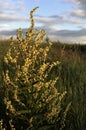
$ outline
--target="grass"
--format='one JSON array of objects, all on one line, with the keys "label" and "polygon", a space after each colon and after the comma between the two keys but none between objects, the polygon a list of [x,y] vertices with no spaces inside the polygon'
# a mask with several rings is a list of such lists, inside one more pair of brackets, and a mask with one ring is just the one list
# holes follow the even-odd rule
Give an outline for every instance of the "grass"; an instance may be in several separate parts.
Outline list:
[{"label": "grass", "polygon": [[[50,61],[54,60],[58,60],[58,58],[61,62],[61,63],[60,67],[55,67],[51,75],[50,74],[50,78],[52,78],[59,75],[60,79],[57,84],[57,85],[61,92],[62,91],[67,90],[67,96],[66,103],[68,103],[70,101],[72,101],[72,105],[68,115],[65,129],[72,130],[85,130],[85,126],[86,118],[85,116],[86,112],[86,100],[85,102],[86,96],[85,90],[86,84],[86,60],[85,62],[86,56],[86,45],[71,45],[59,43],[57,42],[58,43],[53,43],[53,44],[48,56]],[[9,47],[9,41],[1,41],[0,44],[0,65],[1,65],[3,57],[6,53]],[[63,85],[64,87],[64,88],[62,87]],[[1,69],[0,71],[2,71]]]},{"label": "grass", "polygon": [[[22,31],[21,29],[18,30],[17,35],[17,44],[11,39],[12,46],[9,50],[9,41],[0,41],[0,98],[0,129],[3,130],[2,126],[7,130],[14,130],[13,126],[14,127],[19,130],[23,129],[27,129],[36,130],[34,129],[43,130],[53,130],[51,129],[58,130],[85,130],[85,126],[86,118],[85,116],[86,112],[85,92],[86,82],[86,45],[81,45],[73,44],[70,45],[58,42],[54,42],[50,50],[49,51],[50,44],[51,46],[50,42],[47,38],[48,47],[43,43],[43,39],[45,35],[44,29],[38,31],[34,30],[34,25],[33,12],[39,7],[35,7],[30,13],[31,25],[26,34],[26,38],[23,38]],[[65,89],[67,92],[67,97],[63,98],[65,94]],[[58,64],[60,60],[61,64],[59,66]],[[61,78],[57,81],[58,77]],[[40,46],[40,42],[41,44],[43,46]],[[4,62],[2,61],[4,57]],[[7,56],[6,54],[7,51]]]},{"label": "grass", "polygon": [[[60,62],[61,60],[61,65],[59,69],[55,70],[56,73],[59,74],[60,79],[59,84],[60,91],[61,89],[62,84],[64,87],[65,85],[64,89],[66,89],[68,93],[68,101],[72,101],[72,105],[71,110],[72,114],[70,113],[72,119],[68,119],[70,120],[70,128],[67,129],[74,130],[74,129],[81,130],[85,130],[85,125],[86,119],[85,115],[86,111],[86,96],[85,92],[86,82],[86,50],[86,45],[78,45],[74,44],[74,45],[62,44],[54,43],[51,52],[51,57],[55,59],[59,58]],[[75,126],[73,125],[76,124]],[[65,47],[63,46],[65,45]],[[62,89],[63,91],[63,87]]]}]

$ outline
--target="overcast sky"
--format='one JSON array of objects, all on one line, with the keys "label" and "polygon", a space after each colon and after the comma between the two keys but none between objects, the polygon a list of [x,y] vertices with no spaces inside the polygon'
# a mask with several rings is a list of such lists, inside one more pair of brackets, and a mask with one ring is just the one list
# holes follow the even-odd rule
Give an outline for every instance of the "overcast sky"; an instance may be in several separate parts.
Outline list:
[{"label": "overcast sky", "polygon": [[29,27],[30,23],[29,14],[30,10],[37,6],[39,6],[39,9],[35,12],[34,16],[35,20],[35,27],[37,28],[41,28],[45,29],[46,32],[50,39],[54,41],[58,41],[58,40],[66,42],[74,42],[85,43],[86,45],[86,0],[0,0],[0,39],[7,38],[12,35],[15,35],[16,33],[16,29],[21,28],[25,30],[25,29]]}]

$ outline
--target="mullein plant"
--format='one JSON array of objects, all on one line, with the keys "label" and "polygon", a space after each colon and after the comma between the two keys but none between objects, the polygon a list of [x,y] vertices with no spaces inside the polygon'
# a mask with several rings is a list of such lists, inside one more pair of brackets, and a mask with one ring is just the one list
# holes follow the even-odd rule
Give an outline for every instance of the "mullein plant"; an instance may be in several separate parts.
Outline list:
[{"label": "mullein plant", "polygon": [[[55,77],[54,79],[48,79],[49,75],[54,67],[60,64],[60,62],[59,61],[55,61],[51,63],[47,59],[49,50],[52,44],[47,37],[45,32],[43,29],[37,30],[34,27],[34,23],[33,14],[38,7],[37,7],[30,11],[30,15],[31,25],[26,31],[26,35],[24,37],[22,30],[18,29],[16,36],[17,40],[15,42],[11,36],[11,42],[10,47],[7,53],[4,57],[4,62],[5,68],[3,76],[5,91],[4,104],[5,102],[6,108],[6,113],[9,117],[9,122],[11,122],[11,127],[12,129],[21,130],[45,130],[56,129],[61,130],[64,128],[65,124],[66,116],[70,106],[70,104],[69,104],[65,107],[63,107],[63,100],[66,94],[66,92],[60,93],[56,87],[57,79],[58,81],[59,77]],[[46,46],[43,48],[42,46],[44,41],[46,41]]]}]

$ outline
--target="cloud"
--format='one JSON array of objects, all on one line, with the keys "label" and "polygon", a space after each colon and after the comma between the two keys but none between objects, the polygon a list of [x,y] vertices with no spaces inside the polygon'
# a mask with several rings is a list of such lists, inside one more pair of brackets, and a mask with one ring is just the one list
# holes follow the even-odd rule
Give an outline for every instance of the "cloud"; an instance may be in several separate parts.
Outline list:
[{"label": "cloud", "polygon": [[[46,26],[48,27],[50,26],[50,27],[54,26],[63,25],[64,27],[64,24],[68,24],[66,23],[71,24],[86,24],[86,21],[83,21],[79,19],[70,18],[70,19],[63,16],[56,15],[52,15],[47,17],[41,16],[36,16],[35,18],[36,22],[41,23]],[[49,26],[47,26],[47,25],[48,25]]]},{"label": "cloud", "polygon": [[17,9],[20,9],[21,12],[23,5],[24,4],[22,0],[21,1],[19,0],[12,1],[6,0],[2,1],[4,0],[0,0],[0,10],[3,10],[5,13],[9,10],[10,11],[14,10],[15,12],[18,11],[20,11]]},{"label": "cloud", "polygon": [[86,14],[83,10],[79,9],[75,9],[77,10],[73,10],[71,13],[71,15],[77,17],[86,19],[85,15],[86,17]]},{"label": "cloud", "polygon": [[4,14],[0,14],[0,22],[13,22],[17,21],[15,22],[20,21],[27,21],[28,19],[28,18],[24,16],[25,17],[23,17],[16,15],[10,15]]},{"label": "cloud", "polygon": [[53,31],[55,32],[48,31],[47,33],[49,37],[52,41],[58,41],[58,40],[62,42],[73,43],[77,43],[86,44],[86,29],[82,29],[80,30],[76,30],[78,31],[72,30],[73,31],[69,30],[63,30]]},{"label": "cloud", "polygon": [[[13,36],[15,40],[16,36],[16,31],[18,30],[14,29],[12,30],[4,30],[0,31],[0,38],[1,40],[8,39],[12,36]],[[22,29],[24,35],[25,35],[26,29]]]},{"label": "cloud", "polygon": [[23,7],[24,1],[22,0],[21,1],[19,0],[12,1],[6,0],[2,1],[4,0],[0,0],[0,22],[5,22],[10,21],[8,22],[15,21],[25,20],[25,17],[21,17],[20,12],[22,12],[26,9]]},{"label": "cloud", "polygon": [[[5,36],[11,36],[16,35],[16,31],[18,30],[14,29],[12,30],[8,30],[0,31],[0,35],[5,35],[3,36],[7,35]],[[25,35],[26,30],[27,29],[22,29],[22,30]]]},{"label": "cloud", "polygon": [[61,17],[57,15],[55,16],[53,15],[51,16],[46,17],[42,16],[35,16],[35,20],[37,24],[38,23],[42,24],[42,27],[45,26],[48,28],[53,28],[54,26],[57,27],[57,25],[63,23],[64,22],[62,17]]},{"label": "cloud", "polygon": [[[64,12],[65,10],[59,15],[56,14],[48,16],[44,16],[34,15],[35,20],[35,24],[38,30],[40,27],[42,28],[46,31],[47,35],[51,38],[51,40],[69,41],[67,42],[72,41],[70,42],[76,41],[80,42],[82,40],[83,44],[86,40],[86,6],[86,0],[64,0],[62,1],[66,2],[71,5],[72,3],[73,10],[69,8],[68,7],[66,13]],[[20,27],[21,21],[24,26],[25,29],[26,28],[26,25],[29,20],[30,23],[30,19],[25,14],[26,10],[24,7],[24,0],[13,0],[15,1],[9,0],[0,0],[0,38],[6,38],[12,35],[15,36],[16,32],[15,27],[16,29],[19,25]],[[25,35],[25,30],[24,28],[23,30],[23,31]],[[37,0],[32,0],[35,1],[39,1]],[[12,24],[14,23],[15,25]],[[76,28],[73,28],[74,27]],[[82,28],[79,28],[80,27]]]},{"label": "cloud", "polygon": [[86,0],[65,0],[65,1],[73,4],[74,8],[73,10],[69,11],[69,14],[73,17],[74,17],[86,20]]},{"label": "cloud", "polygon": [[85,11],[86,11],[86,0],[76,0],[79,1],[79,8],[80,8]]},{"label": "cloud", "polygon": [[0,26],[0,31],[6,30],[10,30],[10,25],[5,23],[1,23]]},{"label": "cloud", "polygon": [[53,34],[58,36],[69,37],[67,36],[71,37],[69,36],[74,37],[79,37],[86,36],[86,29],[81,29],[79,30],[61,30],[53,32]]},{"label": "cloud", "polygon": [[[77,30],[55,30],[51,28],[47,28],[46,26],[43,26],[43,28],[46,32],[46,33],[52,41],[56,41],[59,40],[63,42],[72,42],[81,43],[79,42],[84,43],[86,44],[86,40],[85,42],[86,38],[86,28],[84,28]],[[11,30],[9,31],[0,31],[0,37],[5,38],[9,37],[8,38],[11,36],[15,36],[16,34],[16,30]],[[26,30],[27,29],[21,29],[23,30],[23,34],[25,34]],[[40,29],[40,27],[37,27],[37,29]]]},{"label": "cloud", "polygon": [[16,30],[12,30],[10,31],[6,30],[4,31],[0,31],[0,36],[6,36],[15,35],[16,34]]},{"label": "cloud", "polygon": [[[85,25],[84,21],[83,21],[76,19],[72,19],[64,18],[63,16],[53,15],[47,17],[41,16],[36,16],[38,15],[34,16],[35,18],[36,28],[38,29],[43,28],[46,32],[46,33],[49,37],[52,40],[56,41],[58,40],[68,42],[77,42],[75,41],[80,42],[82,39],[83,44],[85,42],[86,32],[86,28],[81,28],[84,26],[80,27],[80,30],[78,27],[78,30],[72,29],[73,30],[67,29],[65,29],[60,28],[61,25],[64,28],[65,24],[71,24],[71,23],[75,25],[75,24],[79,26],[82,24],[83,26],[83,22]],[[10,36],[15,36],[16,34],[16,30],[13,29],[13,30],[2,29],[0,32],[0,39],[1,37],[3,38],[5,37],[6,38]],[[19,21],[23,20],[26,20],[26,17],[25,19],[20,17],[11,17],[10,21],[19,20],[17,21],[21,20]],[[9,28],[9,25],[5,24],[0,25],[2,26],[6,26],[4,27]],[[27,29],[23,29],[24,34],[25,34],[25,30]],[[38,26],[41,22],[41,26],[42,27]],[[6,21],[6,17],[4,17],[5,19]],[[7,20],[8,22],[8,19]]]}]

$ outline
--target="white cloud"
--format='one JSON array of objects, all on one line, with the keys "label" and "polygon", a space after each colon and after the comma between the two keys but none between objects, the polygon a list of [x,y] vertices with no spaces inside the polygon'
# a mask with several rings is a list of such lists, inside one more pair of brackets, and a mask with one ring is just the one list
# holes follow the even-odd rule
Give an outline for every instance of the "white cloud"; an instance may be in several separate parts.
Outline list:
[{"label": "white cloud", "polygon": [[73,4],[74,8],[74,9],[70,11],[69,9],[69,14],[74,17],[76,18],[80,18],[81,20],[81,18],[86,20],[86,0],[65,0],[65,1]]},{"label": "white cloud", "polygon": [[0,25],[0,31],[7,30],[9,30],[10,29],[10,25],[5,23],[3,24],[2,22]]},{"label": "white cloud", "polygon": [[73,10],[71,13],[71,14],[76,16],[79,17],[85,17],[85,15],[86,15],[84,11],[80,9],[76,9],[78,10]]},{"label": "white cloud", "polygon": [[[77,30],[66,30],[68,29],[60,30],[56,30],[52,28],[48,28],[45,26],[43,26],[43,28],[46,32],[46,33],[52,41],[55,41],[59,40],[63,42],[71,42],[82,43],[86,44],[86,28],[82,28],[76,31]],[[15,36],[16,32],[16,30],[12,30],[8,31],[4,30],[5,31],[0,31],[0,35],[1,37],[5,37],[6,35],[6,38],[12,35],[13,36]],[[27,29],[23,29],[24,35],[26,31],[26,30]],[[36,28],[39,29],[39,28],[40,27]]]},{"label": "white cloud", "polygon": [[[11,1],[7,0],[2,1],[4,0],[0,0],[0,21],[3,21],[8,19],[8,21],[17,19],[18,21],[19,14],[21,18],[21,14],[23,14],[20,12],[23,12],[25,10],[24,5],[23,1],[24,2],[23,0],[20,1],[20,0]],[[14,18],[13,19],[13,17],[14,17]],[[20,18],[19,18],[19,19],[20,19]]]},{"label": "white cloud", "polygon": [[77,6],[80,5],[80,1],[78,0],[65,0],[65,2],[68,2],[73,4]]},{"label": "white cloud", "polygon": [[22,17],[17,15],[12,15],[4,14],[0,14],[0,22],[10,22],[17,21],[15,22],[20,21],[27,21],[28,18],[25,16]]},{"label": "white cloud", "polygon": [[[70,42],[76,41],[85,43],[86,39],[86,6],[86,0],[62,0],[68,3],[71,3],[74,8],[72,9],[74,10],[67,9],[67,11],[65,15],[62,11],[61,16],[54,14],[56,15],[48,16],[49,17],[41,16],[34,16],[35,20],[35,23],[38,28],[43,28],[50,37],[53,40],[57,40],[66,41],[64,42],[69,41],[67,42],[72,41]],[[19,25],[20,21],[21,23],[22,21],[24,26],[25,22],[28,22],[28,16],[23,15],[25,11],[24,4],[24,0],[16,0],[12,1],[8,0],[0,0],[0,38],[6,38],[10,36],[11,35],[15,36],[16,30],[13,29],[15,29],[15,25],[14,25],[11,23],[16,23],[14,24]],[[74,26],[75,26],[77,30],[78,31],[74,30],[76,29],[71,27]],[[82,26],[82,28],[77,28],[80,26]],[[40,1],[38,0],[32,0],[35,1]],[[40,24],[40,27],[39,26]]]},{"label": "white cloud", "polygon": [[37,16],[35,18],[36,22],[41,23],[44,25],[48,25],[48,27],[51,26],[55,25],[59,25],[67,23],[74,24],[86,24],[86,22],[78,19],[70,18],[71,19],[64,17],[61,16],[61,17],[57,15],[54,16],[53,14],[52,16],[46,17],[39,16],[41,17]]},{"label": "white cloud", "polygon": [[86,24],[86,21],[80,19],[68,18],[64,18],[65,24],[67,22],[71,24]]}]

